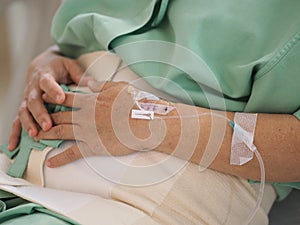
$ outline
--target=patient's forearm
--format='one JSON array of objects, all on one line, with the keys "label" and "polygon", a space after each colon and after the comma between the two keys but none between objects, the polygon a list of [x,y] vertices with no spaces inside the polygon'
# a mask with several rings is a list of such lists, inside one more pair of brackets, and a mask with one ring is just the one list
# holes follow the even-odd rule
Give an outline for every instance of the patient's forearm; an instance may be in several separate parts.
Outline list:
[{"label": "patient's forearm", "polygon": [[[299,139],[300,131],[300,123],[293,115],[267,114],[258,114],[257,125],[255,131],[254,142],[263,159],[266,171],[266,180],[272,182],[285,182],[283,181],[291,182],[300,180],[300,137]],[[254,159],[242,166],[230,166],[228,162],[229,158],[231,143],[231,133],[228,135],[229,139],[225,139],[221,148],[219,155],[210,167],[216,170],[235,175],[251,179],[258,180],[260,179],[260,172],[258,160],[255,156]]]},{"label": "patient's forearm", "polygon": [[[285,114],[258,114],[256,127],[255,131],[254,142],[263,159],[266,171],[266,181],[287,182],[299,181],[300,179],[300,128],[300,122],[294,116]],[[224,137],[218,153],[216,157],[209,167],[213,169],[224,173],[255,180],[260,180],[260,167],[257,158],[254,156],[253,160],[241,166],[236,166],[230,165],[230,161],[231,143],[233,130],[227,123],[224,133]],[[181,135],[182,125],[179,118],[164,118],[167,124],[168,133],[161,145],[157,147],[157,150],[170,154],[173,154],[178,157],[186,159],[190,149],[186,149],[187,155],[182,155],[182,153],[173,153]],[[199,137],[192,155],[189,159],[193,163],[199,164],[206,147],[211,134],[211,116],[199,116],[199,122],[200,128]],[[190,127],[190,132],[183,132],[184,138],[188,135],[191,141],[195,140],[194,133],[196,124],[194,118],[182,118],[181,120]],[[214,118],[217,122],[217,129],[223,130],[221,126],[225,126],[221,119]],[[210,111],[202,108],[197,108],[199,115]],[[233,121],[234,113],[229,112],[225,115]],[[186,107],[187,109],[192,106],[181,105],[182,108]]]}]

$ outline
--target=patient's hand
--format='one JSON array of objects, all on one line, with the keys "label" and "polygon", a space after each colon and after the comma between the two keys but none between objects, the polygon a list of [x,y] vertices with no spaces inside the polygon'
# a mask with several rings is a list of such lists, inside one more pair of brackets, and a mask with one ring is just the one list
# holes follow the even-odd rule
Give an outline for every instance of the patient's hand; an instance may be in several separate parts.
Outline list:
[{"label": "patient's hand", "polygon": [[[133,120],[129,119],[131,110],[134,104],[131,94],[128,91],[128,84],[124,82],[107,82],[102,84],[97,82],[90,82],[89,87],[94,91],[102,90],[98,93],[89,94],[67,93],[63,105],[76,108],[79,110],[59,112],[51,115],[55,124],[49,131],[40,131],[36,139],[53,139],[76,140],[78,144],[51,158],[47,161],[47,165],[51,167],[55,167],[63,165],[76,160],[85,156],[98,155],[124,155],[132,153],[133,151],[143,149],[144,140],[149,135],[148,131],[148,121],[138,120]],[[46,101],[52,103],[53,99],[48,96],[44,96]],[[126,134],[126,137],[121,135]]]},{"label": "patient's hand", "polygon": [[83,70],[76,61],[59,55],[58,48],[53,46],[35,58],[29,66],[27,74],[27,85],[25,89],[23,100],[19,109],[19,113],[13,125],[10,137],[8,149],[13,150],[18,144],[22,125],[31,137],[35,137],[38,133],[38,125],[45,131],[49,130],[52,126],[52,121],[44,105],[44,102],[42,98],[43,93],[46,93],[49,98],[51,98],[54,103],[59,104],[65,101],[65,95],[59,84],[68,84],[74,82],[78,84],[86,85],[89,79],[87,78],[82,78]]}]

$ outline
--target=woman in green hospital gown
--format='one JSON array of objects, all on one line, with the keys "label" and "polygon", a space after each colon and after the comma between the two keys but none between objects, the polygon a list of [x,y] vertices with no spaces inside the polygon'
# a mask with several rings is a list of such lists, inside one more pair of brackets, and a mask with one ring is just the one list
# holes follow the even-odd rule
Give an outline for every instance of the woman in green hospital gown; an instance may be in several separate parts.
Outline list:
[{"label": "woman in green hospital gown", "polygon": [[[300,88],[299,64],[300,60],[300,2],[272,0],[260,1],[227,1],[187,0],[183,1],[169,0],[91,0],[87,1],[75,0],[64,0],[57,12],[52,23],[52,36],[58,47],[55,53],[65,60],[62,64],[51,64],[65,69],[53,71],[62,75],[49,79],[49,85],[44,84],[38,79],[34,80],[38,87],[38,95],[33,98],[29,88],[24,99],[29,103],[22,106],[11,136],[9,148],[13,150],[17,146],[21,123],[30,136],[45,139],[70,139],[70,126],[60,138],[50,131],[56,128],[42,105],[44,99],[54,102],[55,96],[58,95],[56,103],[63,103],[66,98],[56,83],[78,83],[79,78],[67,77],[75,71],[68,67],[75,64],[73,60],[85,54],[100,51],[110,51],[120,56],[123,61],[129,64],[131,70],[155,88],[176,98],[183,106],[183,112],[191,107],[199,112],[205,112],[209,109],[227,111],[229,119],[233,119],[233,112],[258,113],[255,142],[265,161],[267,181],[272,182],[280,199],[284,198],[292,188],[300,188],[299,160],[300,104],[299,92]],[[260,177],[258,163],[252,161],[238,168],[231,166],[222,159],[230,155],[231,131],[226,131],[225,138],[221,146],[220,155],[209,167],[223,173],[258,181]],[[175,147],[168,143],[176,142],[178,121],[167,123],[167,129],[173,131],[172,135],[166,135],[166,139],[157,150],[170,155]],[[205,128],[199,134],[200,140],[196,145],[196,153],[191,156],[190,161],[199,165],[204,148],[199,146],[206,144],[208,139],[203,132],[211,132]],[[70,150],[76,158],[67,159],[63,153],[47,162],[50,167],[55,167],[78,159],[78,148],[74,147]],[[110,94],[123,93],[119,90],[127,84],[122,83],[109,83],[105,90],[111,90]],[[131,153],[131,149],[122,148],[123,150],[112,154],[119,155]],[[57,118],[56,126],[64,125],[62,118]],[[137,125],[137,133],[146,125]],[[42,61],[41,57],[31,65],[36,65]],[[38,132],[35,120],[43,130]],[[53,50],[48,50],[48,54],[54,54]],[[48,67],[44,72],[51,74]],[[207,125],[207,121],[203,121],[203,126]],[[110,146],[122,146],[118,143]],[[106,133],[107,140],[112,140]],[[45,92],[47,96],[41,96]],[[112,142],[117,142],[114,138]]]}]

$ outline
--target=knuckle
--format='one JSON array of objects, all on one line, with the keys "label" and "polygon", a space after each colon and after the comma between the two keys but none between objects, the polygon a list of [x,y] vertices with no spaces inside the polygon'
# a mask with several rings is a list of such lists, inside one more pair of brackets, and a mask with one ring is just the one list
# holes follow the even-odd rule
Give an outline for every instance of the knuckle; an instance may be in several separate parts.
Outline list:
[{"label": "knuckle", "polygon": [[67,58],[63,58],[62,61],[67,71],[68,70],[69,71],[72,66],[74,66],[75,63],[76,65],[76,61],[72,59]]},{"label": "knuckle", "polygon": [[35,97],[31,97],[29,96],[27,100],[27,103],[28,107],[32,106],[36,100],[36,98]]},{"label": "knuckle", "polygon": [[57,112],[54,114],[55,116],[60,118],[61,117],[62,117],[64,112],[62,111],[58,111],[60,112]]},{"label": "knuckle", "polygon": [[44,73],[40,75],[40,77],[39,81],[41,86],[44,86],[48,84],[49,83],[51,79],[51,75],[48,73]]},{"label": "knuckle", "polygon": [[58,139],[63,139],[64,134],[64,130],[62,126],[57,126],[56,131],[55,129],[55,134]]},{"label": "knuckle", "polygon": [[19,126],[20,122],[20,121],[19,117],[18,117],[14,119],[13,122],[13,127]]},{"label": "knuckle", "polygon": [[56,112],[56,113],[51,115],[51,116],[55,123],[60,123],[61,122],[62,112]]},{"label": "knuckle", "polygon": [[66,151],[65,155],[68,160],[73,161],[76,159],[76,153],[75,155],[74,151],[73,151],[69,150],[71,151]]},{"label": "knuckle", "polygon": [[34,66],[33,71],[33,75],[34,73],[35,77],[39,77],[43,74],[44,70],[44,67],[42,66]]},{"label": "knuckle", "polygon": [[45,114],[41,111],[37,111],[35,115],[35,118],[38,122],[43,120],[43,115]]},{"label": "knuckle", "polygon": [[31,80],[33,84],[37,82],[38,82],[38,81],[43,73],[44,72],[42,68],[38,67],[34,67],[32,70],[31,74],[32,76],[31,75],[32,79]]},{"label": "knuckle", "polygon": [[27,106],[23,104],[22,104],[19,109],[18,116],[20,117],[25,113],[27,113],[28,109],[27,111]]},{"label": "knuckle", "polygon": [[29,94],[28,96],[27,103],[30,107],[31,106],[38,100],[38,94],[36,90],[34,88]]}]

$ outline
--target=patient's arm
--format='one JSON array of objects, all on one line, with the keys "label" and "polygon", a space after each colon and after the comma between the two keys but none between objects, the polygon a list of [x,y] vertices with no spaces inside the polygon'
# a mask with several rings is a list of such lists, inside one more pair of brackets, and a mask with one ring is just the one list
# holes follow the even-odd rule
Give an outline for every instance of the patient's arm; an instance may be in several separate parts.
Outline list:
[{"label": "patient's arm", "polygon": [[[300,180],[300,163],[300,121],[294,116],[286,114],[258,114],[256,127],[255,130],[254,143],[262,156],[266,171],[266,181],[273,182],[292,182]],[[231,149],[232,131],[231,127],[227,126],[224,138],[218,154],[216,158],[209,167],[221,172],[255,180],[260,180],[260,167],[257,158],[255,157],[249,162],[241,166],[233,166],[229,164],[230,154]],[[197,164],[200,162],[201,158],[211,134],[211,118],[207,116],[205,117],[200,117],[200,130],[199,137],[196,149],[190,160]],[[175,146],[176,142],[170,141],[171,137],[170,137],[157,149],[160,151],[170,153]],[[168,126],[170,130],[179,129],[179,119],[175,122],[170,122]],[[234,113],[226,112],[227,116],[233,120]],[[205,109],[198,108],[199,113]],[[191,107],[189,106],[181,106],[184,107]]]},{"label": "patient's arm", "polygon": [[[71,148],[49,160],[47,166],[54,167],[62,165],[78,159],[82,157],[80,150],[84,149],[84,156],[107,154],[106,150],[113,155],[120,155],[132,153],[136,150],[152,149],[184,159],[199,164],[209,139],[218,137],[215,141],[221,141],[221,145],[217,156],[209,167],[221,172],[255,180],[260,180],[260,168],[256,158],[242,166],[233,166],[229,164],[232,133],[232,129],[225,120],[204,114],[211,110],[183,104],[174,104],[176,110],[171,111],[167,116],[163,116],[159,119],[147,120],[130,119],[130,112],[134,104],[126,83],[119,83],[109,82],[101,86],[97,85],[100,92],[98,96],[94,94],[89,95],[77,94],[66,94],[64,105],[79,108],[79,110],[71,112],[62,112],[53,115],[53,121],[57,125],[47,132],[41,131],[37,139],[75,139],[80,141],[78,145]],[[266,181],[290,181],[300,181],[300,167],[299,163],[300,157],[299,147],[300,143],[300,123],[294,116],[282,114],[258,114],[257,123],[254,142],[262,156],[266,169]],[[181,152],[174,151],[179,143],[183,145]],[[235,114],[227,111],[226,116],[232,120]],[[216,122],[217,126],[212,130],[211,122],[213,117]],[[52,100],[46,97],[47,102]],[[193,118],[191,115],[200,115]]]}]

